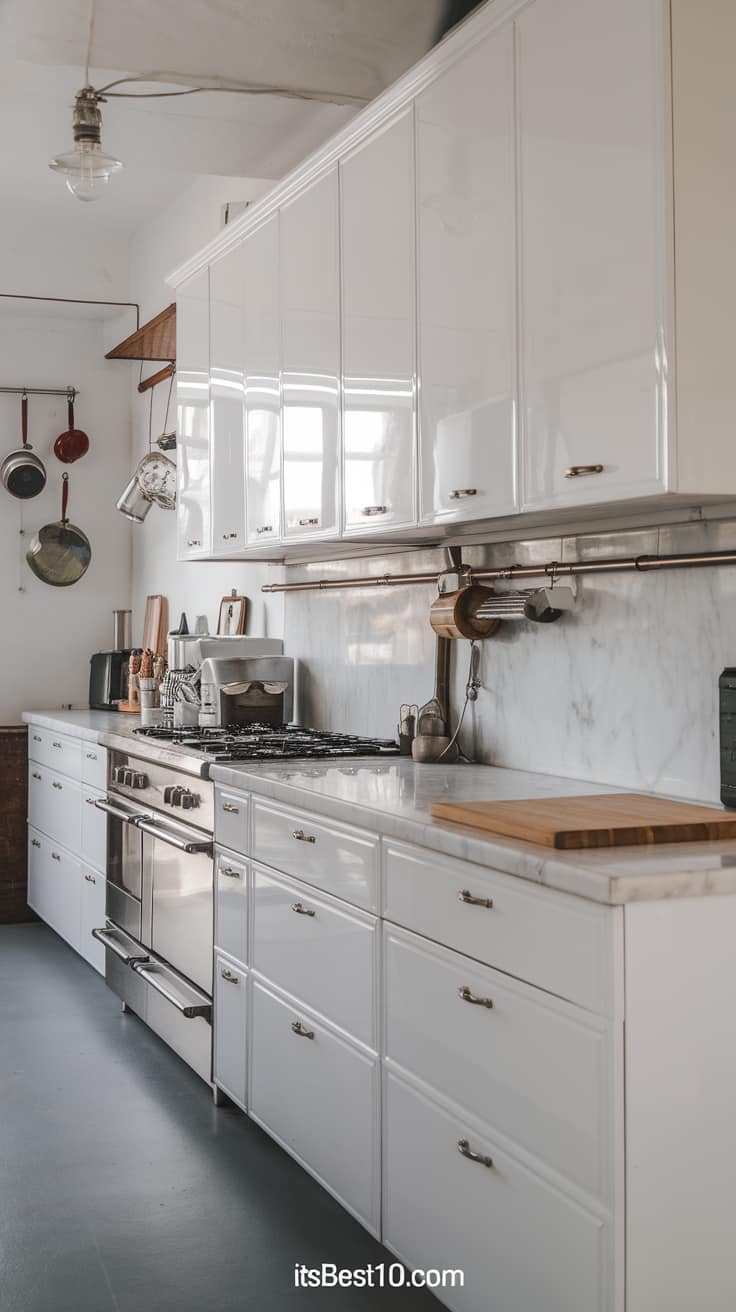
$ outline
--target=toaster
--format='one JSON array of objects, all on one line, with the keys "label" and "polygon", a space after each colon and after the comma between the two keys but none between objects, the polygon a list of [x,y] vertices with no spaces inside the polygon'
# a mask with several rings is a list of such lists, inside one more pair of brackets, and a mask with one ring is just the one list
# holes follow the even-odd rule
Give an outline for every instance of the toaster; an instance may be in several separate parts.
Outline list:
[{"label": "toaster", "polygon": [[95,652],[90,659],[89,709],[116,711],[119,700],[124,700],[127,692],[128,668],[130,650]]}]

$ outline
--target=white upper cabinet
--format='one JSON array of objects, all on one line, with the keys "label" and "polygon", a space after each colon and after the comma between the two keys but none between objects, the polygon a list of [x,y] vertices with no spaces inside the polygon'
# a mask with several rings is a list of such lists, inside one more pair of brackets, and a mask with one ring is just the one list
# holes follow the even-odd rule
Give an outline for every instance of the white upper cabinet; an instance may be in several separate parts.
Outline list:
[{"label": "white upper cabinet", "polygon": [[343,434],[343,482],[344,528],[347,533],[373,532],[415,524],[415,247],[413,115],[410,108],[396,121],[370,139],[341,163]]},{"label": "white upper cabinet", "polygon": [[513,31],[509,25],[487,37],[431,84],[416,101],[417,139],[421,520],[427,522],[477,519],[511,513],[516,507],[516,321]]},{"label": "white upper cabinet", "polygon": [[672,224],[665,208],[665,33],[661,0],[538,0],[517,19],[520,137],[522,385],[524,400],[524,505],[532,509],[639,497],[665,490],[668,404],[666,371],[669,349],[665,310]]},{"label": "white upper cabinet", "polygon": [[246,451],[246,485],[248,545],[250,549],[280,540],[281,387],[280,382],[281,342],[279,308],[279,244],[278,217],[274,215],[246,239],[243,246],[245,287]]},{"label": "white upper cabinet", "polygon": [[211,422],[212,556],[231,556],[244,550],[246,539],[245,507],[244,370],[244,290],[243,281],[244,249],[242,245],[231,250],[210,267],[210,372]]},{"label": "white upper cabinet", "polygon": [[177,288],[177,558],[183,559],[209,555],[211,547],[210,488],[210,467],[209,300],[209,269],[205,268]]},{"label": "white upper cabinet", "polygon": [[339,529],[339,428],[340,390],[338,188],[338,169],[334,167],[280,211],[280,271],[282,354],[282,461],[283,507],[282,537],[286,540],[322,539],[336,535]]}]

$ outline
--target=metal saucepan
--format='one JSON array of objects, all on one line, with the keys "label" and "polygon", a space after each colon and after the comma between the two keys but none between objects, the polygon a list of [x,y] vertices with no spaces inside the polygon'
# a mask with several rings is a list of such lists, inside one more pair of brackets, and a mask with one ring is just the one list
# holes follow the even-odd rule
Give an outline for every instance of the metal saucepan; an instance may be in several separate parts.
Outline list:
[{"label": "metal saucepan", "polygon": [[67,517],[69,490],[69,475],[65,472],[62,476],[63,483],[61,519],[43,527],[34,538],[26,554],[26,560],[33,573],[43,582],[56,587],[70,586],[78,581],[85,573],[91,560],[91,547],[87,536],[77,527],[70,523]]},{"label": "metal saucepan", "polygon": [[90,444],[87,434],[82,430],[75,427],[74,416],[74,399],[71,391],[68,396],[68,429],[60,434],[56,439],[54,446],[54,453],[58,460],[65,464],[71,464],[83,456],[88,452]]},{"label": "metal saucepan", "polygon": [[32,448],[27,441],[28,419],[28,397],[23,393],[21,404],[22,432],[22,447],[15,450],[6,456],[0,468],[0,480],[4,488],[18,499],[29,499],[39,494],[46,484],[46,472],[42,461],[33,453]]}]

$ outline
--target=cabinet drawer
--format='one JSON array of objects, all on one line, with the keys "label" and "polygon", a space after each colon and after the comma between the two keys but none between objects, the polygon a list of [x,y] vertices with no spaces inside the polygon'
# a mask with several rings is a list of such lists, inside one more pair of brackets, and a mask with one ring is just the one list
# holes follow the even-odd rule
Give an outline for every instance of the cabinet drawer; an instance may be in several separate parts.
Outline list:
[{"label": "cabinet drawer", "polygon": [[107,786],[107,750],[95,744],[87,742],[81,742],[81,777],[83,782],[92,787],[101,791],[105,791]]},{"label": "cabinet drawer", "polygon": [[318,820],[311,814],[289,809],[254,799],[253,808],[253,855],[256,860],[321,888],[345,900],[371,911],[377,911],[378,891],[379,844],[378,835],[328,821]]},{"label": "cabinet drawer", "polygon": [[374,918],[350,910],[333,899],[314,895],[311,889],[292,881],[276,878],[257,868],[253,870],[253,922],[252,967],[278,987],[300,999],[327,1019],[371,1047],[376,1047],[376,1023],[375,1010],[377,923]]},{"label": "cabinet drawer", "polygon": [[531,882],[437,854],[423,848],[384,840],[385,866],[384,917],[501,970],[601,1014],[613,1014],[613,960],[614,910],[579,898],[535,886]]},{"label": "cabinet drawer", "polygon": [[29,759],[79,780],[81,769],[81,743],[79,739],[72,738],[47,729],[30,724],[28,740]]},{"label": "cabinet drawer", "polygon": [[610,1192],[609,1093],[612,1084],[610,1024],[538,990],[474,963],[467,958],[387,927],[385,933],[386,1023],[386,1056],[485,1122],[491,1119],[496,1128],[592,1195],[605,1199]]},{"label": "cabinet drawer", "polygon": [[378,1108],[379,1104],[378,1062],[300,1010],[294,1008],[254,981],[252,985],[252,1061],[249,1113],[326,1186],[375,1235],[379,1230]]},{"label": "cabinet drawer", "polygon": [[250,835],[249,831],[250,799],[249,795],[215,787],[215,840],[217,844],[229,848],[235,852],[246,855],[250,853]]},{"label": "cabinet drawer", "polygon": [[34,828],[29,828],[29,874],[28,901],[33,910],[75,949],[79,951],[80,931],[80,866],[77,858],[64,850],[62,846]]},{"label": "cabinet drawer", "polygon": [[248,865],[228,852],[217,848],[215,859],[215,946],[241,963],[248,963]]},{"label": "cabinet drawer", "polygon": [[246,1110],[246,1061],[247,973],[216,953],[214,967],[214,1022],[213,1045],[213,1080],[242,1110]]},{"label": "cabinet drawer", "polygon": [[[383,1240],[412,1268],[463,1270],[464,1286],[442,1289],[441,1298],[454,1312],[477,1312],[481,1307],[500,1312],[598,1312],[610,1307],[604,1294],[609,1240],[604,1222],[500,1149],[491,1135],[479,1135],[462,1116],[439,1106],[394,1075],[387,1074],[384,1106],[383,1159]],[[459,1144],[493,1162],[490,1166],[461,1154]]]},{"label": "cabinet drawer", "polygon": [[80,926],[79,949],[82,956],[101,974],[105,974],[105,950],[102,944],[92,937],[92,929],[105,926],[105,879],[98,869],[91,869],[82,861],[80,871]]},{"label": "cabinet drawer", "polygon": [[80,849],[81,835],[81,787],[79,783],[35,763],[31,763],[29,774],[28,803],[30,824],[72,851],[78,853]]},{"label": "cabinet drawer", "polygon": [[95,801],[106,795],[83,784],[81,790],[81,843],[80,850],[83,860],[99,871],[105,871],[107,858],[107,815],[95,805]]}]

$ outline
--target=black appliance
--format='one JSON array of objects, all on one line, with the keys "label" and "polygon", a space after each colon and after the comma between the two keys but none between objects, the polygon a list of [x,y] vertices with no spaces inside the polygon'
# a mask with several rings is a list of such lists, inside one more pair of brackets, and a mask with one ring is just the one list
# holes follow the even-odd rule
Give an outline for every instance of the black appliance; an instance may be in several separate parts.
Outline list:
[{"label": "black appliance", "polygon": [[124,699],[127,693],[128,667],[130,650],[95,652],[90,659],[89,709],[116,711],[118,702]]},{"label": "black appliance", "polygon": [[230,725],[223,727],[200,727],[178,728],[159,726],[137,728],[133,731],[148,738],[204,754],[214,762],[244,761],[275,762],[294,759],[328,759],[399,756],[399,745],[391,739],[367,738],[327,731],[320,731],[291,724],[280,725],[252,723]]}]

